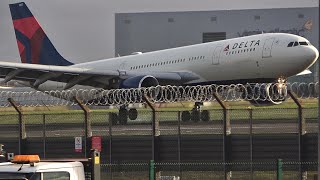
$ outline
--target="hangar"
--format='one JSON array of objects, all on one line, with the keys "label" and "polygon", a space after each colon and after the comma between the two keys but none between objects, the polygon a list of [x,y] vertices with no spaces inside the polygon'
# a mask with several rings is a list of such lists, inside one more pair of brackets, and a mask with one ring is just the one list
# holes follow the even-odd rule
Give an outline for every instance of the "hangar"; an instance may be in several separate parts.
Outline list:
[{"label": "hangar", "polygon": [[[121,56],[130,54],[138,51],[145,52],[194,44],[246,36],[255,34],[268,33],[290,33],[305,37],[314,45],[318,48],[318,40],[319,28],[317,24],[318,20],[318,8],[313,7],[309,8],[288,8],[266,9],[234,10],[193,11],[179,12],[153,12],[131,13],[117,13],[115,17],[115,55]],[[317,73],[313,74],[290,78],[290,81],[299,81],[310,82],[317,81]],[[316,68],[312,67],[312,72],[317,72]]]}]

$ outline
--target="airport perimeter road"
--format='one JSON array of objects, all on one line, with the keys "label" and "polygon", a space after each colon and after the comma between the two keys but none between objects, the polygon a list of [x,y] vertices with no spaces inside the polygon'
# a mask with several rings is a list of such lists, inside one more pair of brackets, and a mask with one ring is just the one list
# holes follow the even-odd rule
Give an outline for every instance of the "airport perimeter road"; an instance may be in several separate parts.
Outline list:
[{"label": "airport perimeter road", "polygon": [[[27,137],[67,137],[84,136],[84,124],[49,124],[45,126],[41,124],[28,124],[25,129]],[[255,134],[265,134],[288,133],[298,133],[298,122],[281,122],[281,119],[276,121],[260,122],[259,123],[255,122],[252,127],[252,132]],[[223,134],[223,127],[222,123],[199,122],[197,123],[185,123],[181,124],[180,131],[181,134],[189,135],[198,134]],[[131,135],[152,135],[152,124],[132,124],[130,125],[118,125],[112,126],[112,136]],[[0,127],[0,138],[7,138],[18,137],[19,134],[18,125],[8,125],[2,124]],[[250,127],[249,123],[244,123],[239,121],[239,123],[231,122],[231,134],[250,134]],[[160,124],[160,135],[174,135],[179,133],[177,124]],[[100,124],[98,125],[92,125],[92,135],[110,136],[109,127],[105,125]],[[317,122],[306,122],[306,133],[313,133],[317,132]]]}]

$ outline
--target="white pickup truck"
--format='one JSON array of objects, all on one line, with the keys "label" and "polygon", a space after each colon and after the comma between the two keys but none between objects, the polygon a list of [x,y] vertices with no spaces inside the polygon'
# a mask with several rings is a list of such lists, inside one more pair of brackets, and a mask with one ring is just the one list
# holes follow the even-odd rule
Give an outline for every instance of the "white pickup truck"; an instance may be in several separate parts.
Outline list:
[{"label": "white pickup truck", "polygon": [[[86,180],[85,173],[85,168],[82,162],[78,161],[66,160],[62,162],[45,161],[45,162],[40,161],[40,158],[36,155],[18,155],[10,162],[6,162],[0,163],[0,180],[4,179],[11,180],[71,180]],[[86,179],[91,179],[95,176],[94,180],[95,179],[100,179],[100,172],[94,176],[91,173],[91,177]],[[89,169],[94,169],[93,167]]]}]

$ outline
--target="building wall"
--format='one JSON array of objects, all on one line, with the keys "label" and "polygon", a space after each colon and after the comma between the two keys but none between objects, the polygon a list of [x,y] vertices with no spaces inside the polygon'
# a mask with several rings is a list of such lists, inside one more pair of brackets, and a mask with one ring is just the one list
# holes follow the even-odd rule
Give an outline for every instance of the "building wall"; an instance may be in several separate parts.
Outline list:
[{"label": "building wall", "polygon": [[[115,55],[127,55],[133,52],[146,52],[163,49],[189,45],[203,42],[203,33],[214,32],[226,32],[226,38],[232,38],[262,33],[263,32],[282,32],[300,35],[309,39],[311,43],[318,47],[318,36],[319,32],[318,17],[318,8],[297,8],[283,9],[263,9],[241,10],[204,11],[190,12],[160,12],[138,13],[117,13],[115,16]],[[296,78],[292,78],[292,81],[312,81],[317,80],[318,72],[313,66],[312,68],[313,74]]]}]

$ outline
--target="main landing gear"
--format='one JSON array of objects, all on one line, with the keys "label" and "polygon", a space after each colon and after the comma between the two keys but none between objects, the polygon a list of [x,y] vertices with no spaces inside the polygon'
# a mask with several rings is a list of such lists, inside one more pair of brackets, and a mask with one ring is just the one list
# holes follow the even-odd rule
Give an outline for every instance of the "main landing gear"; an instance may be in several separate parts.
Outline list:
[{"label": "main landing gear", "polygon": [[128,120],[128,117],[131,120],[135,120],[137,119],[138,113],[136,109],[134,108],[128,109],[128,107],[126,106],[121,106],[118,114],[116,113],[111,113],[110,116],[113,125],[119,124],[123,125],[127,124]]},{"label": "main landing gear", "polygon": [[183,111],[181,115],[181,118],[183,122],[187,122],[191,120],[191,121],[195,122],[199,122],[201,120],[205,122],[209,121],[210,119],[209,115],[209,111],[207,110],[202,110],[201,112],[201,106],[204,104],[201,102],[196,102],[193,109],[192,108],[191,112],[187,111]]}]

